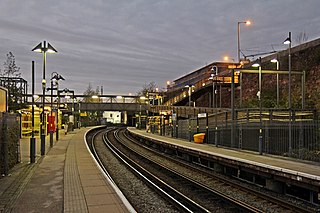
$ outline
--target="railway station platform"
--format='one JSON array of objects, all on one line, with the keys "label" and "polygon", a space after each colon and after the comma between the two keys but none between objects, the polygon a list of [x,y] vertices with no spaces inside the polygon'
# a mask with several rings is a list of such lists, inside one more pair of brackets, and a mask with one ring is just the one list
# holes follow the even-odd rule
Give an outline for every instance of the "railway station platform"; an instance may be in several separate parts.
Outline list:
[{"label": "railway station platform", "polygon": [[[67,135],[61,134],[58,142],[54,141],[53,147],[46,146],[46,155],[40,157],[40,139],[36,138],[36,163],[30,164],[29,139],[21,139],[20,143],[21,155],[21,163],[9,171],[10,175],[0,178],[0,212],[62,212],[130,212],[130,205],[126,200],[122,201],[121,193],[118,192],[101,172],[86,147],[84,140],[84,135],[90,128],[80,128],[68,133]],[[46,144],[49,144],[49,137],[46,137]]]},{"label": "railway station platform", "polygon": [[157,146],[162,146],[161,150],[171,150],[172,153],[179,153],[179,156],[191,161],[194,158],[199,161],[203,158],[205,163],[209,164],[208,160],[214,163],[213,169],[217,171],[223,172],[224,167],[229,167],[227,168],[234,171],[233,176],[241,176],[241,173],[249,172],[265,179],[266,188],[279,192],[284,190],[286,184],[293,184],[300,187],[303,187],[310,191],[309,198],[311,202],[319,202],[320,192],[320,163],[300,160],[288,157],[284,157],[264,154],[260,155],[256,152],[221,147],[217,147],[212,144],[189,142],[189,141],[156,134],[148,133],[144,130],[140,130],[130,126],[128,129],[131,134],[152,142]]}]

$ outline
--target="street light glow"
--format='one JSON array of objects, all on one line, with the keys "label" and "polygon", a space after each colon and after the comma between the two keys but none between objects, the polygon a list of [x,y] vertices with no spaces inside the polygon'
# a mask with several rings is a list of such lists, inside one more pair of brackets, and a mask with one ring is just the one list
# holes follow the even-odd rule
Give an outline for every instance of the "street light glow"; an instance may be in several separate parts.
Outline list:
[{"label": "street light glow", "polygon": [[240,24],[242,24],[242,23],[248,26],[249,25],[251,25],[251,21],[247,20],[248,21],[241,21],[237,23],[237,44],[238,48],[237,46],[238,61],[238,62],[242,61],[240,59],[240,50],[241,52],[240,45]]},{"label": "street light glow", "polygon": [[260,67],[260,64],[258,62],[254,62],[256,63],[252,64],[252,67]]},{"label": "street light glow", "polygon": [[285,44],[290,44],[291,42],[291,35],[289,35],[289,37],[285,39],[286,40],[282,43]]}]

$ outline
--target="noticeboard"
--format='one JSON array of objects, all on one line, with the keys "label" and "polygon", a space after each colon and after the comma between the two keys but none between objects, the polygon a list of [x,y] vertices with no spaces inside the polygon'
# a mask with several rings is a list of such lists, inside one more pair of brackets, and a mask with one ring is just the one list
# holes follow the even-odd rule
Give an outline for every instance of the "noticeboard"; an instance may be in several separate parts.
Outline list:
[{"label": "noticeboard", "polygon": [[8,106],[8,90],[5,88],[0,86],[0,112],[7,112]]}]

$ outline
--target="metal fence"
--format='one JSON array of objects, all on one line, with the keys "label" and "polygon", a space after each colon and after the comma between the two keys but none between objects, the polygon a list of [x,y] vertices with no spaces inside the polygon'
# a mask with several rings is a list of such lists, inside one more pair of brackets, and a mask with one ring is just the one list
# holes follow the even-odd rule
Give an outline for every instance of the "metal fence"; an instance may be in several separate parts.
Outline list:
[{"label": "metal fence", "polygon": [[[291,111],[279,109],[262,109],[262,112],[258,109],[236,109],[234,112],[234,118],[232,121],[232,111],[219,112],[209,115],[205,113],[205,116],[198,117],[194,117],[186,119],[173,119],[168,122],[162,121],[160,127],[154,127],[160,134],[184,139],[189,141],[193,141],[193,135],[197,133],[206,133],[205,142],[206,143],[218,146],[228,147],[259,152],[265,154],[288,156],[307,160],[320,161],[320,151],[318,121],[316,111],[296,110]],[[259,136],[262,135],[262,146],[259,150]]]}]

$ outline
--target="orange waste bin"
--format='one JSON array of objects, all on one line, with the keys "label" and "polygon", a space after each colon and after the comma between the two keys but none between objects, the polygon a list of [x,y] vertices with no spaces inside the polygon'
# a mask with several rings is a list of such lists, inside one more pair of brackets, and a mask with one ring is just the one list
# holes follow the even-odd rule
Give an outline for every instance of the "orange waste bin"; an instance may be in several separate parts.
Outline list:
[{"label": "orange waste bin", "polygon": [[199,134],[194,134],[194,142],[197,143],[203,143],[205,137],[205,133],[197,133]]}]

